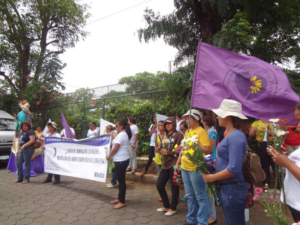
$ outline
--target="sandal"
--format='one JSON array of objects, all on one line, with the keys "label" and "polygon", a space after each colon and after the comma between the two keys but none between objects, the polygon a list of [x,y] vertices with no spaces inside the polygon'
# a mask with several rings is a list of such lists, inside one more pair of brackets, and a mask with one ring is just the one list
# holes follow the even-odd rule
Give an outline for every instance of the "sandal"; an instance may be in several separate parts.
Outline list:
[{"label": "sandal", "polygon": [[132,176],[133,175],[137,172],[136,171],[134,168],[131,172]]},{"label": "sandal", "polygon": [[118,201],[120,200],[116,199],[109,202],[112,204],[116,204],[120,202]]},{"label": "sandal", "polygon": [[113,209],[118,209],[122,208],[126,206],[126,204],[124,203],[119,202],[118,204],[113,207]]},{"label": "sandal", "polygon": [[61,182],[59,181],[54,181],[53,184],[59,184]]},{"label": "sandal", "polygon": [[23,181],[16,180],[14,181],[12,182],[14,183],[18,183]]},{"label": "sandal", "polygon": [[140,176],[145,176],[143,175],[147,174],[147,171],[144,170],[141,174]]},{"label": "sandal", "polygon": [[46,183],[51,182],[51,180],[46,179],[41,183]]},{"label": "sandal", "polygon": [[131,170],[131,168],[127,168],[126,171],[126,172],[130,172]]},{"label": "sandal", "polygon": [[24,180],[22,183],[22,184],[26,184],[30,182],[27,180]]}]

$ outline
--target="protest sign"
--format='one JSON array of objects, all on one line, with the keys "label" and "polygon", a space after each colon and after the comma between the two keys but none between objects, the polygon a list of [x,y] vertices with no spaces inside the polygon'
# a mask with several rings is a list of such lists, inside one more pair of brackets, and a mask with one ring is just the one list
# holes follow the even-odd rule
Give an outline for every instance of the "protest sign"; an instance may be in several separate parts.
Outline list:
[{"label": "protest sign", "polygon": [[106,155],[110,152],[111,135],[103,135],[98,137],[87,139],[78,140],[74,139],[70,139],[51,137],[45,137],[45,172],[86,179],[102,182],[106,182],[107,168],[107,164]]}]

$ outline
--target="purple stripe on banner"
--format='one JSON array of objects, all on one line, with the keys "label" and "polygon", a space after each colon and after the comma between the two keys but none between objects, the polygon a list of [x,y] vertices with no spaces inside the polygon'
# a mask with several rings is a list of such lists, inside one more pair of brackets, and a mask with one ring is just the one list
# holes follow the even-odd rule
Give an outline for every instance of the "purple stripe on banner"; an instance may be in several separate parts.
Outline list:
[{"label": "purple stripe on banner", "polygon": [[76,141],[77,140],[62,138],[50,137],[46,137],[45,140],[45,144],[60,143],[66,143],[82,145],[99,146],[103,146],[109,144],[110,140],[110,135],[108,134],[106,135],[104,135],[97,137],[89,139],[84,139]]}]

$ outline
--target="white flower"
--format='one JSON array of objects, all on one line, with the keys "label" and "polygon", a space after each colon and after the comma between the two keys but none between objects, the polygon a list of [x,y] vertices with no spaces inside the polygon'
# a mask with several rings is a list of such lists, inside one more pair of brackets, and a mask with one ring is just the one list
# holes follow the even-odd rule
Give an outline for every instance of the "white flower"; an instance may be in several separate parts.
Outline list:
[{"label": "white flower", "polygon": [[276,136],[279,137],[285,135],[287,132],[283,130],[277,130],[276,132]]},{"label": "white flower", "polygon": [[280,120],[277,118],[273,118],[275,119],[269,119],[269,121],[273,123],[276,123]]}]

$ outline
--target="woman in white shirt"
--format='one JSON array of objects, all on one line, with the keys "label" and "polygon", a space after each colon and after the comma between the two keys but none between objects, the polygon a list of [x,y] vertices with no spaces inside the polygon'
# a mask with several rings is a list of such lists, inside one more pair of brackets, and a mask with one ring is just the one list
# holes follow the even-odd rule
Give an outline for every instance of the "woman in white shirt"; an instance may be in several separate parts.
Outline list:
[{"label": "woman in white shirt", "polygon": [[[54,122],[51,122],[47,123],[47,125],[49,132],[47,135],[47,137],[56,137],[61,138],[60,134],[59,134],[56,132],[57,128],[57,124]],[[52,181],[52,178],[54,174],[54,180],[53,184],[57,184],[60,183],[60,175],[49,173],[47,177],[43,182],[43,183],[47,183]],[[43,146],[44,151],[45,150],[45,146]]]},{"label": "woman in white shirt", "polygon": [[87,138],[90,138],[99,136],[99,130],[96,125],[96,122],[91,122],[89,125],[90,129],[89,129],[87,134]]},{"label": "woman in white shirt", "polygon": [[132,132],[131,131],[130,126],[127,122],[127,120],[122,119],[118,119],[116,122],[116,127],[118,134],[115,138],[112,143],[113,147],[111,151],[106,157],[107,161],[108,160],[112,157],[115,165],[114,171],[115,171],[119,185],[119,191],[118,198],[110,202],[113,204],[117,204],[112,208],[117,209],[118,209],[126,206],[125,202],[126,188],[126,184],[125,180],[126,174],[126,168],[128,167],[129,163],[129,154],[128,150],[129,146],[129,140],[130,140],[132,136]]},{"label": "woman in white shirt", "polygon": [[[278,152],[271,146],[270,146],[266,148],[268,152],[271,156],[274,162],[275,163],[281,166],[286,168],[286,175],[284,181],[284,188],[286,199],[286,204],[288,205],[294,220],[296,222],[300,221],[300,198],[299,194],[300,190],[300,148],[297,149],[288,156],[285,155]],[[281,200],[283,200],[283,196],[282,195]]]}]

